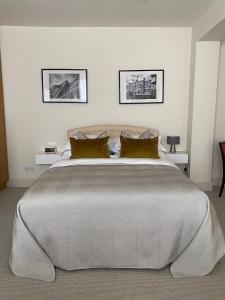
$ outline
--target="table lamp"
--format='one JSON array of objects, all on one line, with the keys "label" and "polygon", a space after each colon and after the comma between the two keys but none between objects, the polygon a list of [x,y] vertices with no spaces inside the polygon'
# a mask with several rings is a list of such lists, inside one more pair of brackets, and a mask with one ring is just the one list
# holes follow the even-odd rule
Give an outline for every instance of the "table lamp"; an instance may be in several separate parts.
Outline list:
[{"label": "table lamp", "polygon": [[167,136],[167,144],[171,145],[170,148],[170,152],[176,153],[176,149],[175,145],[181,144],[180,143],[180,136]]}]

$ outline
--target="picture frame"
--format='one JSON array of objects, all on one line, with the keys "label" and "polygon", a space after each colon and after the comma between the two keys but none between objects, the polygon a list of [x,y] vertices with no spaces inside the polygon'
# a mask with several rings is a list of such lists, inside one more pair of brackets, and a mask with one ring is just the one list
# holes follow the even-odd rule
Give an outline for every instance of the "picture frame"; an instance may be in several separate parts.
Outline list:
[{"label": "picture frame", "polygon": [[164,103],[164,69],[157,69],[155,70],[119,70],[119,104],[155,104]]},{"label": "picture frame", "polygon": [[88,103],[88,96],[87,73],[87,69],[41,69],[42,81],[42,99],[43,103]]}]

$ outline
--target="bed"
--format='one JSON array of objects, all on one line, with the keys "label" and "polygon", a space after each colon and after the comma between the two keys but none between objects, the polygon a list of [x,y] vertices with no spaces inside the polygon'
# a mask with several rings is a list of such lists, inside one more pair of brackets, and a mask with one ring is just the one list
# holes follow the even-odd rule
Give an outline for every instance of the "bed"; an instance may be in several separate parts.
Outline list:
[{"label": "bed", "polygon": [[[205,275],[212,271],[217,262],[225,254],[225,243],[223,234],[214,209],[206,194],[197,189],[181,171],[161,153],[159,159],[106,158],[102,159],[64,159],[51,166],[26,192],[18,203],[13,228],[12,249],[10,259],[11,271],[18,276],[52,282],[55,278],[55,267],[67,270],[76,270],[94,268],[130,268],[159,269],[169,265],[172,276],[177,278],[199,276]],[[68,130],[68,138],[81,130],[87,134],[95,134],[102,130],[106,130],[111,137],[118,137],[122,128],[133,134],[138,134],[149,128],[133,126],[113,125],[96,126],[84,127]],[[152,136],[158,136],[158,130],[150,129]]]}]

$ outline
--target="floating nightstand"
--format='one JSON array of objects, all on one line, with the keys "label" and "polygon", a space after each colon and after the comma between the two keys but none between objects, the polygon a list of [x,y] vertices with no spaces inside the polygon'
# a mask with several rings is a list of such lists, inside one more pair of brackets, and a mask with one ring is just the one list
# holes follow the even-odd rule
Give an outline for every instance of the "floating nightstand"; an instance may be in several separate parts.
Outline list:
[{"label": "floating nightstand", "polygon": [[174,153],[167,152],[165,154],[167,158],[175,164],[182,170],[185,172],[189,171],[188,170],[189,162],[189,154],[187,152],[183,151],[178,151]]},{"label": "floating nightstand", "polygon": [[40,153],[35,155],[35,163],[39,165],[51,165],[58,161],[62,159],[61,154],[60,152],[54,153],[53,154],[51,153],[40,152]]}]

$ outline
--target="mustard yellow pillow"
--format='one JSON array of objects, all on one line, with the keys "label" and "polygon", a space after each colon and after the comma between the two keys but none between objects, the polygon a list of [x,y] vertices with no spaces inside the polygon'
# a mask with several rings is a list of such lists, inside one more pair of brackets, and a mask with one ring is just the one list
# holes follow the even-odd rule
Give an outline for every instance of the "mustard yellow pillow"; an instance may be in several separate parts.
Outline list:
[{"label": "mustard yellow pillow", "polygon": [[140,139],[126,138],[120,135],[121,147],[120,157],[139,158],[146,158],[159,159],[158,150],[158,137],[151,138],[147,139]]},{"label": "mustard yellow pillow", "polygon": [[108,136],[103,138],[89,139],[77,139],[70,137],[71,151],[71,155],[70,159],[85,158],[109,158],[108,147],[107,143],[109,138]]}]

